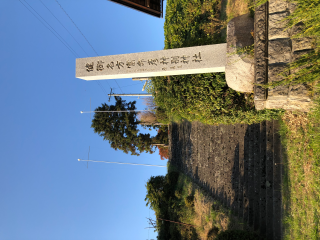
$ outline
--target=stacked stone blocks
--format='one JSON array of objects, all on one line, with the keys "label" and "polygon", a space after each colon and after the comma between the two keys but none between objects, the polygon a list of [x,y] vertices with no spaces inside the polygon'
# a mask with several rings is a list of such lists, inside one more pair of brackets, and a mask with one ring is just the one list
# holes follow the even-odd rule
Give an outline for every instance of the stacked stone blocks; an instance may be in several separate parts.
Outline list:
[{"label": "stacked stone blocks", "polygon": [[[293,72],[283,73],[290,63],[294,61],[298,58],[312,49],[312,39],[308,38],[293,38],[301,29],[303,25],[299,24],[292,29],[287,29],[287,18],[294,10],[296,6],[284,0],[270,0],[269,2],[257,8],[255,24],[255,32],[257,35],[255,38],[256,51],[257,51],[255,62],[256,69],[255,82],[258,84],[272,83],[280,81],[284,79],[286,75]],[[257,110],[282,108],[288,110],[299,110],[308,111],[311,105],[311,99],[309,95],[309,87],[305,84],[293,85],[279,86],[266,90],[260,87],[255,86],[255,104]],[[259,35],[265,34],[266,40]],[[258,48],[263,44],[263,49]]]}]

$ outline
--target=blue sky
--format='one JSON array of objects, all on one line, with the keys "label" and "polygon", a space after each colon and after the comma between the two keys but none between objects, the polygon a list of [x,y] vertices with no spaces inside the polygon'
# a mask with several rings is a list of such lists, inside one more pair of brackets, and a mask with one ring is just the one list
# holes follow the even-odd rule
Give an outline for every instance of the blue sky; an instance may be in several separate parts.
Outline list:
[{"label": "blue sky", "polygon": [[[96,56],[95,51],[100,55],[108,55],[161,50],[164,46],[163,20],[153,17],[106,0],[85,1],[57,0],[92,45],[94,51],[54,0],[42,0],[45,6],[38,0],[2,0],[0,4],[0,27],[1,31],[0,46],[0,104],[1,108],[0,141],[1,151],[0,184],[0,239],[11,240],[59,239],[92,240],[108,239],[113,240],[156,239],[156,232],[143,228],[148,227],[146,217],[154,215],[145,205],[144,199],[146,194],[145,183],[152,176],[167,174],[165,168],[89,163],[88,170],[85,162],[77,162],[77,158],[86,159],[90,148],[90,159],[102,161],[115,161],[166,165],[166,161],[161,161],[158,153],[133,156],[111,149],[108,144],[90,128],[90,114],[79,114],[90,109],[90,98],[93,109],[108,100],[107,95],[113,86],[115,93],[133,93],[140,92],[143,84],[130,79],[102,80],[98,84],[93,81],[86,81],[75,78],[75,55],[81,57]],[[39,19],[43,18],[64,40],[64,44],[53,35],[22,3],[26,5]],[[126,101],[137,100],[137,109],[144,109],[141,99],[125,98]],[[71,36],[50,13],[47,8],[53,13],[71,34]],[[74,50],[69,50],[67,44]]]}]

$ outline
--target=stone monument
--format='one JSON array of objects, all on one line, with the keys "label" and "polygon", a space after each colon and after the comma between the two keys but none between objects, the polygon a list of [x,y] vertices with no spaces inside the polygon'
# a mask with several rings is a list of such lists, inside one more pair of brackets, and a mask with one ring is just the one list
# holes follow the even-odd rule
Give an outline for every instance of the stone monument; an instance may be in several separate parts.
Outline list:
[{"label": "stone monument", "polygon": [[227,53],[226,76],[226,80],[229,87],[237,91],[242,92],[253,92],[254,76],[254,58],[245,53],[237,53],[237,49],[242,49],[248,46],[253,45],[254,41],[253,37],[250,33],[254,31],[254,23],[253,18],[250,17],[248,12],[248,14],[242,15],[232,19],[227,26]]},{"label": "stone monument", "polygon": [[118,79],[119,78],[138,78],[160,76],[180,75],[205,73],[214,72],[225,72],[227,45],[228,44],[224,43],[222,44],[218,44],[183,48],[146,52],[126,54],[83,58],[76,59],[76,77],[81,79],[88,80]]}]

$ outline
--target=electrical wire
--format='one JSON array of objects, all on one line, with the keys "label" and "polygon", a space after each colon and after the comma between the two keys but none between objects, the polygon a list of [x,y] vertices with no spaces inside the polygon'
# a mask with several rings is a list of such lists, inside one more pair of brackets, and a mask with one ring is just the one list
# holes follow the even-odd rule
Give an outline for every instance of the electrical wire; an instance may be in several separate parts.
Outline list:
[{"label": "electrical wire", "polygon": [[99,55],[90,43],[85,36],[78,27],[72,19],[68,14],[57,0],[54,1],[59,5],[62,10],[74,25],[78,30],[90,46],[96,54],[98,57]]},{"label": "electrical wire", "polygon": [[[33,15],[37,18],[39,22],[40,22],[50,31],[51,31],[52,34],[63,44],[64,44],[67,49],[76,57],[78,57],[77,54],[70,46],[68,48],[68,44],[64,43],[57,35],[58,34],[56,34],[46,25],[45,24],[40,18],[39,20],[39,17],[32,12],[21,0],[18,1]],[[43,19],[29,4],[25,1],[27,5],[28,4],[42,19]],[[46,21],[45,22],[56,32]],[[58,35],[62,38],[59,34]]]},{"label": "electrical wire", "polygon": [[85,50],[84,50],[80,44],[76,39],[70,32],[61,22],[52,12],[42,1],[43,0],[39,0],[46,8],[52,15],[60,24],[69,34],[76,42],[83,51],[87,56],[88,58],[89,56]]},{"label": "electrical wire", "polygon": [[[122,88],[126,88],[126,87],[142,84],[140,83],[135,83],[137,84],[125,85],[127,86],[122,86]],[[119,89],[117,88],[112,88],[115,89]]]},{"label": "electrical wire", "polygon": [[73,50],[73,49],[64,39],[46,20],[32,7],[26,0],[24,0],[28,5],[29,6],[31,7],[34,12],[36,12],[37,16],[38,14],[40,18],[54,31],[66,44],[67,45],[68,45],[77,56],[78,58],[79,56],[75,50]]},{"label": "electrical wire", "polygon": [[[100,56],[97,52],[93,47],[89,41],[82,32],[76,24],[69,15],[66,11],[58,1],[59,0],[55,0],[55,1],[59,6],[65,14],[77,29],[80,33],[90,46],[94,52],[95,52],[97,56]],[[123,93],[122,89],[121,88],[117,82],[118,81],[114,80],[116,83],[121,92]],[[101,84],[100,85],[98,84],[101,88],[103,88]],[[108,87],[111,87],[109,83],[106,83],[110,86]],[[106,92],[105,89],[104,92]]]}]

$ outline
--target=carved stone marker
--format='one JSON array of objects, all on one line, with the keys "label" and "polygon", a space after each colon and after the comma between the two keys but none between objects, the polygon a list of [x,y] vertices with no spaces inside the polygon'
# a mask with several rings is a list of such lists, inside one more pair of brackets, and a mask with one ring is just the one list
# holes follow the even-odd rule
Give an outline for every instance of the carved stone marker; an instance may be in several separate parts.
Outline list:
[{"label": "carved stone marker", "polygon": [[105,56],[82,58],[76,59],[76,78],[87,80],[97,80],[108,79],[148,77],[177,75],[194,74],[214,72],[225,72],[227,45],[228,44],[224,43],[222,44],[208,45],[202,46],[181,48],[157,51]]}]

